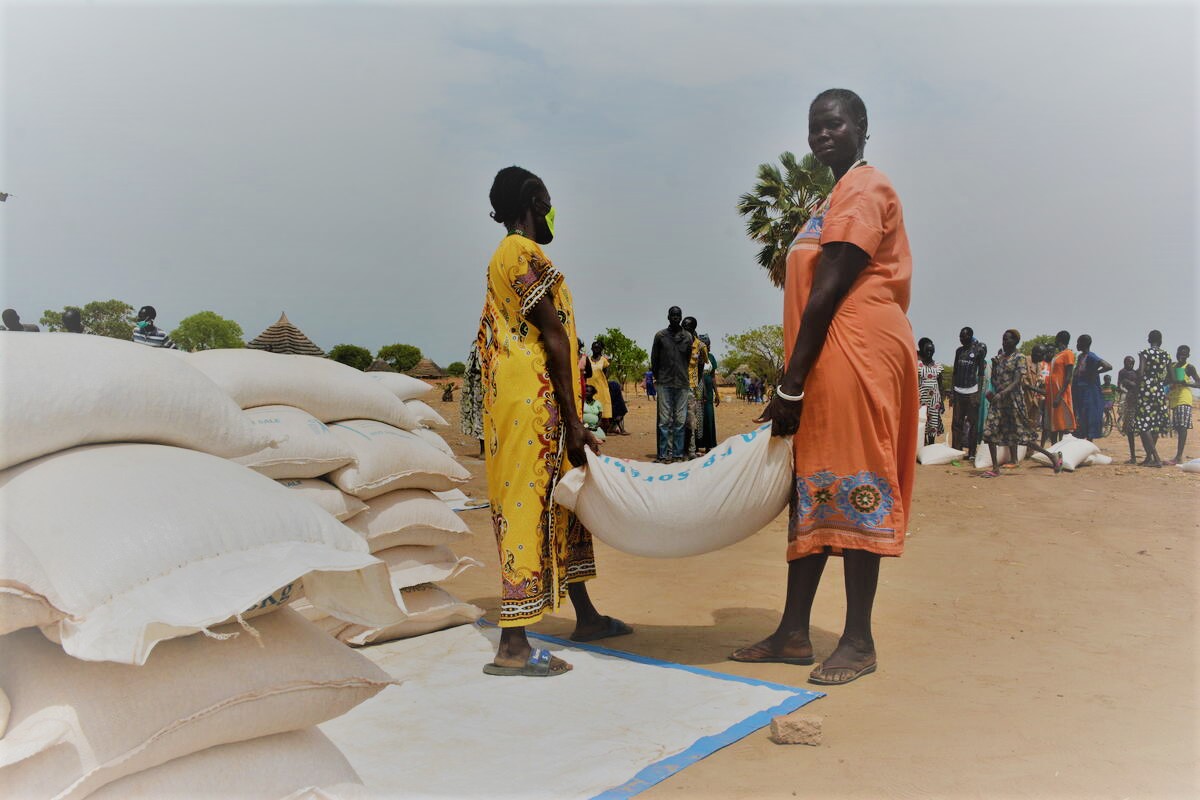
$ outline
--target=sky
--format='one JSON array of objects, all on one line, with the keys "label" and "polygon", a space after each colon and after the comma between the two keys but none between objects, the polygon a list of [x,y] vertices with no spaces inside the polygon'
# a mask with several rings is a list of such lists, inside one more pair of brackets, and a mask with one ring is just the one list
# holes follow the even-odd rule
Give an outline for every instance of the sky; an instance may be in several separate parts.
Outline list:
[{"label": "sky", "polygon": [[1095,351],[1114,363],[1143,347],[1149,329],[1162,329],[1166,346],[1200,345],[1198,255],[1197,4],[1093,3],[539,3],[19,3],[0,5],[0,190],[13,195],[0,206],[0,303],[35,323],[44,310],[112,298],[157,308],[162,328],[203,309],[234,319],[250,339],[284,313],[319,345],[412,343],[440,364],[463,360],[477,328],[488,261],[504,231],[489,218],[488,189],[498,168],[518,163],[544,178],[557,209],[556,238],[546,252],[567,277],[585,339],[616,326],[647,349],[672,304],[697,318],[721,354],[724,335],[782,321],[782,296],[759,266],[735,205],[763,162],[806,151],[807,105],[821,89],[846,86],[863,96],[871,123],[866,158],[889,176],[901,199],[915,265],[910,319],[915,337],[930,336],[947,362],[965,324],[995,351],[1002,331],[1091,333]]}]

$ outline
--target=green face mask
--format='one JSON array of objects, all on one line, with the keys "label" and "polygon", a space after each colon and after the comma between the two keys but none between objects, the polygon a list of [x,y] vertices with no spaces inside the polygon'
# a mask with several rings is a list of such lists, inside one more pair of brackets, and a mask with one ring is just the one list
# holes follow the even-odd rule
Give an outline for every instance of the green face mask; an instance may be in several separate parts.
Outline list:
[{"label": "green face mask", "polygon": [[556,213],[556,209],[552,206],[549,211],[545,216],[547,228],[552,238],[555,232],[554,227]]}]

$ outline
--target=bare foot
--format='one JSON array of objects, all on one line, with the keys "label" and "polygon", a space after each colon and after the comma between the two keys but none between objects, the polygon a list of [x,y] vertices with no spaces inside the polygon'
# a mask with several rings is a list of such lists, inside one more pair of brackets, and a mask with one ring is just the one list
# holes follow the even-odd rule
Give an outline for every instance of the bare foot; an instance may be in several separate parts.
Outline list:
[{"label": "bare foot", "polygon": [[876,667],[876,654],[872,643],[864,643],[854,644],[842,641],[831,655],[822,662],[810,675],[810,682],[825,685],[838,685],[851,682],[857,678],[875,671]]},{"label": "bare foot", "polygon": [[782,663],[802,665],[808,665],[814,662],[812,646],[807,635],[798,633],[781,635],[778,632],[757,643],[734,651],[728,658],[734,661],[750,663]]}]

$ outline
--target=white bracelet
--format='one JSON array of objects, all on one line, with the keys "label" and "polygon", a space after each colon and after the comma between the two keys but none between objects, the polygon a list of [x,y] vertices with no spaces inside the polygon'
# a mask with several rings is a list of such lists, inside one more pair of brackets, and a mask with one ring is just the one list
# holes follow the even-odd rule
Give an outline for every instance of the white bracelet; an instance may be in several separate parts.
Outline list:
[{"label": "white bracelet", "polygon": [[783,392],[781,388],[777,384],[775,395],[781,399],[790,402],[799,402],[803,400],[805,395],[803,391],[797,396],[789,395]]}]

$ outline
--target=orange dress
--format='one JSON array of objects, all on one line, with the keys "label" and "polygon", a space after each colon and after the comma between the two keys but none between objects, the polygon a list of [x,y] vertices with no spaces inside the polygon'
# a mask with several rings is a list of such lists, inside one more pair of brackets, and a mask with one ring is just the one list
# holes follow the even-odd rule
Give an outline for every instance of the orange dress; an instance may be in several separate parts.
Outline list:
[{"label": "orange dress", "polygon": [[890,557],[902,554],[910,512],[918,433],[919,396],[914,337],[906,313],[909,304],[912,266],[901,204],[886,175],[866,164],[849,171],[803,227],[789,248],[785,289],[784,330],[786,357],[790,359],[823,244],[849,242],[867,253],[870,260],[835,313],[825,345],[806,379],[804,404],[799,427],[793,439],[796,477],[790,509],[788,561],[822,552],[838,555],[845,549],[863,550]]},{"label": "orange dress", "polygon": [[[1054,432],[1072,432],[1077,426],[1074,412],[1071,384],[1065,382],[1067,366],[1075,366],[1076,360],[1074,352],[1070,348],[1066,348],[1053,358],[1047,384],[1045,401],[1049,414],[1050,430]],[[1053,399],[1063,387],[1065,383],[1066,387],[1061,404],[1055,409]]]}]

